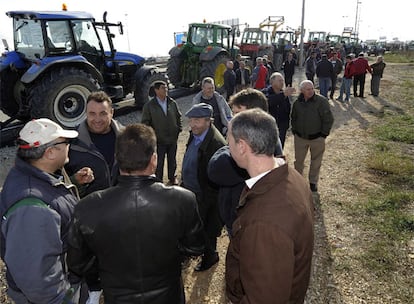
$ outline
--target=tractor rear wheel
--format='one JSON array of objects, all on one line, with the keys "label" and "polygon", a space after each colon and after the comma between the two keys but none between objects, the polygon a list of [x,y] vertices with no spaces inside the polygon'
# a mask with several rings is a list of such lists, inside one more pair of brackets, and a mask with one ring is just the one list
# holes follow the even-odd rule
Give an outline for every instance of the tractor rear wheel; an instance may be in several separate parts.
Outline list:
[{"label": "tractor rear wheel", "polygon": [[135,103],[138,108],[138,109],[142,109],[145,103],[146,103],[154,96],[150,96],[149,92],[151,87],[156,81],[162,81],[168,84],[168,79],[165,74],[159,72],[159,71],[155,70],[151,70],[145,75],[143,80],[139,83],[137,83],[135,93],[134,95],[135,99]]},{"label": "tractor rear wheel", "polygon": [[212,60],[207,62],[203,62],[203,64],[200,72],[200,76],[201,80],[206,77],[211,77],[214,79],[215,83],[216,90],[221,93],[224,92],[224,73],[226,70],[226,64],[229,59],[227,56],[223,55],[218,55]]},{"label": "tractor rear wheel", "polygon": [[180,85],[182,81],[182,77],[183,73],[182,71],[183,67],[183,60],[179,57],[171,57],[168,59],[167,68],[167,74],[170,82],[176,87]]},{"label": "tractor rear wheel", "polygon": [[29,98],[32,104],[31,109],[31,116],[34,118],[46,117],[51,119],[68,128],[75,128],[86,118],[86,108],[87,98],[91,92],[101,89],[97,80],[83,70],[72,68],[62,68],[53,71],[44,76],[29,90]]}]

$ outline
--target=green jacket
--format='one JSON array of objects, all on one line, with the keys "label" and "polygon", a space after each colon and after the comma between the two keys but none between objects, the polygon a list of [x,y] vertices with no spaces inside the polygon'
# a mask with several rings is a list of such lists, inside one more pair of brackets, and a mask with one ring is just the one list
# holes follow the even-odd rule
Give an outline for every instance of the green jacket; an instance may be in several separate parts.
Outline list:
[{"label": "green jacket", "polygon": [[334,121],[328,100],[324,97],[316,94],[307,101],[304,100],[303,94],[300,94],[298,98],[294,103],[292,107],[291,118],[291,123],[292,133],[297,135],[302,138],[309,139],[314,139],[320,137],[328,137]]},{"label": "green jacket", "polygon": [[145,104],[143,108],[141,122],[153,128],[156,134],[157,140],[157,144],[173,144],[177,142],[178,136],[182,129],[182,115],[180,111],[176,102],[171,98],[167,95],[167,114],[164,113],[162,108],[158,103],[157,98],[155,97]]}]

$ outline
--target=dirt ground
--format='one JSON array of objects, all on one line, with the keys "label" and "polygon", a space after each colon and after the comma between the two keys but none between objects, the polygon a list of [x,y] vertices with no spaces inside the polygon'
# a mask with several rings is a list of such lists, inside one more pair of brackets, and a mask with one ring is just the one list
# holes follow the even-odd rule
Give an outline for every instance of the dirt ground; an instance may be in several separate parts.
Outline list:
[{"label": "dirt ground", "polygon": [[[335,120],[331,134],[327,139],[326,150],[321,171],[321,178],[318,186],[319,194],[314,196],[316,209],[315,228],[315,244],[311,282],[309,287],[306,303],[402,303],[387,295],[387,284],[395,284],[395,282],[380,282],[371,274],[362,272],[358,263],[353,258],[363,247],[364,233],[341,210],[340,205],[345,204],[359,197],[365,191],[379,186],[370,178],[363,161],[367,155],[368,147],[372,140],[368,133],[370,125],[378,119],[385,108],[397,111],[398,109],[381,97],[374,98],[368,95],[369,91],[370,76],[367,76],[365,89],[367,98],[352,98],[350,104],[343,104],[330,99],[331,107]],[[199,273],[192,271],[198,260],[193,261],[183,272],[187,300],[188,304],[214,303],[225,304],[224,263],[228,240],[224,231],[219,240],[219,263],[206,272]],[[388,64],[381,87],[381,91],[399,90],[393,86],[393,78],[403,74],[405,66]],[[290,133],[287,138],[284,151],[288,162],[293,166],[293,139]],[[185,130],[179,137],[178,168],[181,168],[182,158],[188,134]],[[6,287],[3,272],[0,278],[0,303],[10,303],[5,294]],[[192,96],[177,99],[183,114],[189,109]],[[300,81],[304,79],[303,71],[297,70],[293,86],[297,88]],[[346,261],[347,269],[340,268]],[[414,253],[414,248],[410,248],[410,252]]]}]

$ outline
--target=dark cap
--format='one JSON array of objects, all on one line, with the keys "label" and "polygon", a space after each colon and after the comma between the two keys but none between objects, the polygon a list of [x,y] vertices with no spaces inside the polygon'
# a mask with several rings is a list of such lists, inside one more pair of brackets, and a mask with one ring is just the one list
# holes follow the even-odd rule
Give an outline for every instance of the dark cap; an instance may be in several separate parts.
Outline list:
[{"label": "dark cap", "polygon": [[190,118],[194,118],[211,117],[213,112],[213,109],[211,105],[204,103],[200,103],[193,105],[185,114],[185,116]]}]

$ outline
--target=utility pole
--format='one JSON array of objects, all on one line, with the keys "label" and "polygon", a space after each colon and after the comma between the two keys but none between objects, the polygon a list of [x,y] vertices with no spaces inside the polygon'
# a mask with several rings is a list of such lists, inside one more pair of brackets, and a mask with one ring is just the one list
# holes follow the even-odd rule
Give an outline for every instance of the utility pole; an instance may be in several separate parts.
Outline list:
[{"label": "utility pole", "polygon": [[362,1],[358,0],[357,1],[356,9],[355,24],[355,34],[358,41],[359,31],[359,21],[360,17],[359,19],[360,13],[360,4],[362,4]]},{"label": "utility pole", "polygon": [[302,0],[302,9],[301,28],[301,34],[300,47],[299,62],[299,66],[302,67],[304,60],[304,36],[305,32],[304,26],[305,8],[305,0]]},{"label": "utility pole", "polygon": [[130,46],[129,31],[129,24],[128,15],[129,14],[125,13],[126,23],[126,30],[127,40],[128,48],[128,52],[130,52]]}]

